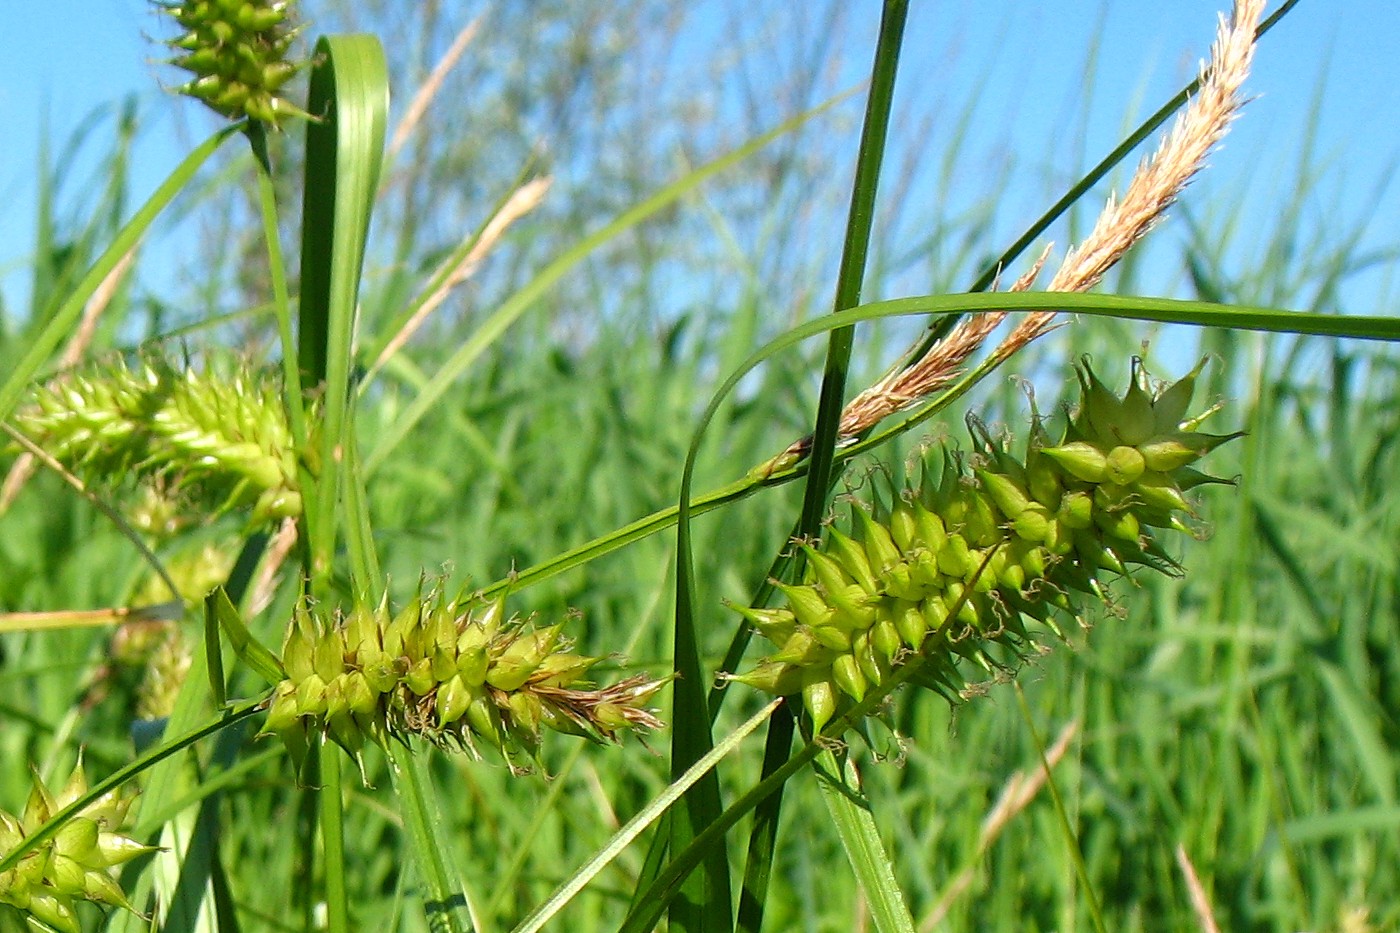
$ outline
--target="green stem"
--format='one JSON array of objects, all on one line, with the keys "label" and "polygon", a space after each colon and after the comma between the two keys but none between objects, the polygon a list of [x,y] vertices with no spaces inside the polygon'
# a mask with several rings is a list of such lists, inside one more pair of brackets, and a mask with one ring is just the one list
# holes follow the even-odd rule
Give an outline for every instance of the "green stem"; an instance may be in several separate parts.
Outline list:
[{"label": "green stem", "polygon": [[411,749],[395,741],[386,743],[395,790],[403,806],[403,814],[412,849],[418,856],[429,895],[425,908],[431,933],[467,933],[471,928],[470,919],[464,913],[465,899],[450,867],[450,855],[436,828],[444,824],[434,805],[428,776],[422,770],[418,758]]},{"label": "green stem", "polygon": [[273,297],[273,309],[281,346],[284,383],[284,396],[289,425],[298,450],[306,450],[307,432],[300,369],[297,364],[295,340],[285,262],[280,243],[275,185],[267,146],[265,125],[260,120],[249,123],[247,133],[257,166],[258,194],[264,237],[268,254],[269,274]]},{"label": "green stem", "polygon": [[1090,913],[1097,933],[1106,933],[1106,927],[1099,902],[1094,892],[1078,841],[1071,824],[1068,812],[1058,788],[1046,751],[1043,740],[1035,726],[1029,706],[1019,681],[1013,681],[1016,696],[1027,728],[1036,747],[1046,778],[1046,786],[1052,798],[1058,821],[1078,879],[1087,899]]},{"label": "green stem", "polygon": [[318,795],[324,862],[324,880],[327,909],[327,929],[332,933],[346,933],[350,930],[346,879],[341,754],[341,747],[331,742],[320,742],[320,785]]}]

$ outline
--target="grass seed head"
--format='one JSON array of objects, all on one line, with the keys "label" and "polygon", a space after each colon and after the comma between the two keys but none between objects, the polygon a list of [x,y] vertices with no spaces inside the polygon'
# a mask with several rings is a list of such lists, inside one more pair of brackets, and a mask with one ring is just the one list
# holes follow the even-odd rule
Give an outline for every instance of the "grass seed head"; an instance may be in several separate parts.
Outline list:
[{"label": "grass seed head", "polygon": [[[14,868],[0,874],[0,911],[14,912],[64,933],[78,933],[80,928],[74,904],[81,899],[135,911],[111,875],[112,869],[154,849],[118,833],[132,798],[120,798],[114,790],[95,801],[66,821],[57,833],[26,854]],[[56,795],[34,774],[32,793],[20,818],[0,810],[0,857],[11,852],[55,814],[87,793],[88,783],[80,760],[62,790]]]},{"label": "grass seed head", "polygon": [[289,57],[298,30],[289,0],[184,0],[180,2],[156,2],[157,7],[176,21],[184,32],[166,43],[177,54],[168,62],[190,73],[193,77],[177,88],[178,92],[199,100],[224,117],[234,120],[248,118],[278,127],[287,116],[306,116],[278,93],[302,65]]},{"label": "grass seed head", "polygon": [[168,502],[183,500],[186,507],[208,513],[248,510],[253,524],[264,524],[299,515],[303,509],[298,478],[299,454],[292,439],[277,381],[243,363],[213,364],[203,372],[177,368],[162,359],[148,358],[134,369],[119,360],[81,373],[70,373],[34,390],[29,403],[15,415],[15,427],[59,462],[90,482],[115,484],[130,476]]},{"label": "grass seed head", "polygon": [[802,584],[777,584],[788,605],[778,609],[740,610],[778,649],[749,672],[725,677],[777,695],[800,695],[816,729],[861,700],[901,665],[918,656],[923,667],[911,678],[953,700],[967,691],[957,666],[969,663],[1000,679],[1041,650],[1025,624],[1030,619],[1058,634],[1051,611],[1077,612],[1076,592],[1107,600],[1106,575],[1124,576],[1135,563],[1168,573],[1180,572],[1154,535],[1186,528],[1177,513],[1191,513],[1184,491],[1212,479],[1189,466],[1235,435],[1203,435],[1186,416],[1201,365],[1177,382],[1154,393],[1140,361],[1134,359],[1131,384],[1123,397],[1114,396],[1084,361],[1079,372],[1081,400],[1055,445],[1037,415],[1024,459],[1013,456],[1006,442],[971,420],[974,454],[969,458],[945,451],[938,466],[925,459],[914,488],[891,490],[889,509],[855,507],[856,540],[833,529],[823,549],[804,542],[808,575]]},{"label": "grass seed head", "polygon": [[355,755],[369,742],[405,741],[413,735],[445,748],[478,752],[482,746],[496,749],[515,771],[524,771],[536,764],[543,729],[583,736],[599,742],[619,739],[621,733],[659,728],[661,723],[645,705],[664,683],[641,675],[601,688],[585,678],[602,659],[571,653],[560,624],[537,629],[521,618],[506,618],[501,599],[488,604],[450,599],[437,590],[417,597],[397,614],[383,604],[376,608],[359,607],[333,618],[305,605],[299,607],[284,648],[283,664],[288,676],[274,691],[263,733],[281,735],[299,765],[308,732],[319,731]]}]

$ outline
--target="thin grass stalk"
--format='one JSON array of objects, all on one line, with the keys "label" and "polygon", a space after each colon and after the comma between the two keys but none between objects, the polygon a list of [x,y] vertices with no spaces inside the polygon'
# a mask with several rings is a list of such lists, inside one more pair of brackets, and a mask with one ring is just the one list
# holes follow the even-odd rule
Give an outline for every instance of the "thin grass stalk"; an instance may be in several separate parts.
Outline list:
[{"label": "thin grass stalk", "polygon": [[308,436],[305,414],[305,401],[297,355],[285,261],[280,242],[276,193],[267,141],[265,124],[254,120],[248,127],[247,134],[254,156],[258,186],[258,200],[263,227],[263,236],[267,251],[269,276],[273,297],[272,307],[281,349],[285,406],[290,430],[298,449],[307,450]]},{"label": "thin grass stalk", "polygon": [[1074,866],[1076,876],[1087,900],[1091,919],[1097,933],[1108,933],[1100,904],[1093,887],[1078,839],[1072,827],[1069,813],[1056,783],[1044,741],[1034,723],[1034,719],[1020,682],[1013,680],[1013,685],[1024,724],[1039,754],[1041,765],[1046,777],[1046,786],[1053,802],[1059,826]]},{"label": "thin grass stalk", "polygon": [[[890,102],[907,4],[893,1],[886,5],[853,190],[846,240],[836,289],[835,308],[838,312],[859,302],[874,210],[873,206],[888,125]],[[676,682],[671,766],[673,781],[711,748],[710,716],[694,626],[692,564],[688,524],[683,501],[678,530],[677,610],[674,640]],[[818,431],[829,425],[832,441],[824,459],[813,461],[818,480],[810,480],[801,524],[817,526],[828,493],[835,429],[844,396],[844,387],[854,330],[832,330],[817,422]],[[704,875],[685,881],[686,896],[673,901],[668,914],[671,923],[683,929],[728,929],[732,924],[727,859],[722,845],[708,860]],[[710,775],[688,793],[669,821],[667,840],[656,839],[636,890],[645,887],[649,872],[659,867],[661,845],[680,852],[697,830],[714,820],[719,804],[717,775]],[[753,854],[762,862],[772,858],[778,801],[770,801],[771,810],[756,822]],[[741,896],[748,922],[760,923],[764,892],[749,890]],[[755,865],[752,881],[765,887],[769,868]]]},{"label": "thin grass stalk", "polygon": [[451,868],[449,852],[438,842],[439,828],[442,824],[429,778],[412,749],[397,742],[390,742],[386,747],[395,789],[402,802],[406,828],[418,862],[422,867],[429,897],[425,905],[429,928],[434,933],[466,933],[473,928],[470,916],[462,912],[470,907],[463,895],[457,872]]},{"label": "thin grass stalk", "polygon": [[332,742],[321,742],[319,747],[320,763],[320,784],[317,797],[320,810],[320,832],[324,861],[324,878],[327,929],[332,933],[348,933],[351,929],[349,911],[349,897],[347,883],[341,749]]},{"label": "thin grass stalk", "polygon": [[[908,6],[903,0],[889,0],[884,5],[872,67],[871,84],[859,149],[833,310],[838,313],[860,303],[899,60]],[[846,379],[854,338],[854,326],[833,329],[830,335],[813,439],[811,460],[798,527],[798,538],[809,538],[818,535],[833,485],[835,452],[845,400]],[[875,905],[881,928],[912,929],[912,921],[900,898],[888,897],[888,888],[864,868],[871,860],[854,858],[857,849],[871,854],[872,860],[888,862],[877,833],[853,812],[851,801],[843,795],[827,793],[822,797],[833,816],[844,846]],[[740,903],[739,929],[756,933],[762,928],[783,795],[781,788],[757,807],[751,833]],[[794,725],[790,716],[775,722],[765,748],[763,775],[773,773],[790,752]],[[800,573],[803,561],[799,553],[788,567],[794,573]]]}]

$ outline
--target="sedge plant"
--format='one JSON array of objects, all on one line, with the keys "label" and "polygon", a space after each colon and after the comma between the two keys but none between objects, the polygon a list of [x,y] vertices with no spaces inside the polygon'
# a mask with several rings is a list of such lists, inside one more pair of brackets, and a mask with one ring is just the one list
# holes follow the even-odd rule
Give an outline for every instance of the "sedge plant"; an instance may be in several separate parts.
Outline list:
[{"label": "sedge plant", "polygon": [[[17,447],[88,494],[126,503],[111,516],[131,538],[187,547],[189,566],[167,568],[114,616],[162,624],[156,649],[139,654],[159,701],[160,738],[92,789],[80,765],[59,795],[39,778],[20,818],[0,812],[0,902],[7,917],[67,933],[81,929],[77,900],[113,907],[112,929],[239,924],[221,847],[219,783],[205,769],[231,774],[250,761],[280,773],[303,841],[288,865],[303,878],[297,928],[360,929],[349,891],[363,840],[347,831],[347,802],[386,771],[420,882],[422,911],[433,930],[487,929],[504,894],[480,890],[459,868],[440,813],[457,795],[443,787],[443,754],[467,760],[445,776],[469,783],[478,758],[501,761],[513,781],[550,769],[547,745],[573,736],[627,755],[669,726],[671,785],[619,832],[619,840],[561,881],[558,894],[521,915],[520,929],[539,930],[650,826],[649,851],[634,869],[623,929],[725,930],[762,928],[786,784],[809,769],[879,930],[915,929],[852,749],[899,725],[900,696],[923,688],[955,707],[1009,680],[1096,615],[1133,613],[1123,582],[1186,572],[1171,541],[1198,537],[1211,507],[1198,491],[1231,482],[1210,472],[1221,446],[1238,439],[1228,406],[1200,402],[1206,363],[1160,383],[1134,358],[1125,388],[1113,389],[1083,360],[1077,398],[1043,416],[1032,397],[1023,438],[969,416],[965,441],[923,444],[903,474],[889,462],[867,471],[867,491],[832,502],[846,463],[921,426],[1054,329],[1061,312],[1395,340],[1395,320],[1085,294],[1164,216],[1233,121],[1265,21],[1259,0],[1237,0],[1196,83],[1129,142],[1136,143],[1178,107],[1177,121],[1050,279],[1047,293],[1033,292],[1048,249],[1004,292],[860,302],[902,38],[905,3],[885,3],[833,311],[758,348],[725,382],[697,424],[676,505],[484,585],[452,591],[434,566],[421,566],[410,590],[386,573],[369,488],[453,384],[548,287],[589,254],[815,114],[805,114],[669,185],[585,239],[502,305],[428,378],[371,447],[358,434],[396,357],[453,284],[487,259],[504,230],[544,198],[547,182],[523,184],[396,316],[402,329],[361,344],[357,311],[368,232],[380,189],[387,106],[385,53],[373,36],[326,36],[303,54],[307,28],[291,0],[168,0],[155,5],[175,26],[170,63],[191,75],[174,88],[230,121],[179,168],[58,306],[0,389],[0,405]],[[242,138],[253,158],[280,353],[272,367],[210,345],[180,359],[158,344],[133,357],[50,363],[65,332],[166,206],[217,149]],[[578,618],[522,615],[510,607],[533,587],[670,527],[677,527],[675,620],[669,669],[620,671],[620,656],[576,652]],[[804,340],[827,334],[829,345],[815,427],[724,488],[692,496],[693,465],[718,406],[749,372]],[[739,604],[730,650],[718,665],[703,655],[704,626],[717,616],[694,570],[694,517],[800,482],[801,509],[752,598]],[[899,315],[927,315],[930,328],[884,377],[850,396],[845,387],[858,323]],[[305,131],[297,308],[280,240],[274,140]],[[768,720],[761,776],[729,795],[717,763]],[[749,689],[776,698],[740,731],[712,738],[722,702]],[[1107,928],[1066,808],[1057,809],[1092,924]],[[753,813],[736,915],[728,830]],[[203,620],[203,646],[192,648],[156,609]],[[139,776],[146,783],[132,828],[120,828],[131,800],[116,789]],[[997,271],[1016,262],[1034,232],[998,259]],[[304,104],[290,100],[301,73],[310,79]],[[340,777],[346,753],[357,763],[359,782]],[[769,644],[757,658],[745,653],[755,632]],[[654,705],[672,690],[669,723]]]}]

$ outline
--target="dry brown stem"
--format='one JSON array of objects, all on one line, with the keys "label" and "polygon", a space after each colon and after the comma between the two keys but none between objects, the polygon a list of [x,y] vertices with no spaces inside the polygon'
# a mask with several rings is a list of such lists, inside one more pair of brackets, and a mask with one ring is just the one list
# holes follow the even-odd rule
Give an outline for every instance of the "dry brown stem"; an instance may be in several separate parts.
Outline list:
[{"label": "dry brown stem", "polygon": [[483,18],[479,15],[459,31],[452,44],[435,66],[408,106],[404,116],[398,125],[387,149],[387,160],[392,162],[423,118],[428,108],[439,92],[448,75],[458,62],[478,32]]},{"label": "dry brown stem", "polygon": [[1203,933],[1219,933],[1219,927],[1216,921],[1206,892],[1183,845],[1177,845],[1175,852],[1175,856],[1188,890],[1193,910]]},{"label": "dry brown stem", "polygon": [[384,348],[369,371],[366,382],[385,365],[388,360],[402,348],[433,311],[447,298],[451,291],[473,275],[484,258],[497,243],[511,224],[538,206],[551,185],[552,179],[545,177],[529,181],[516,190],[499,210],[488,222],[476,241],[435,290],[425,298],[421,305]]}]

